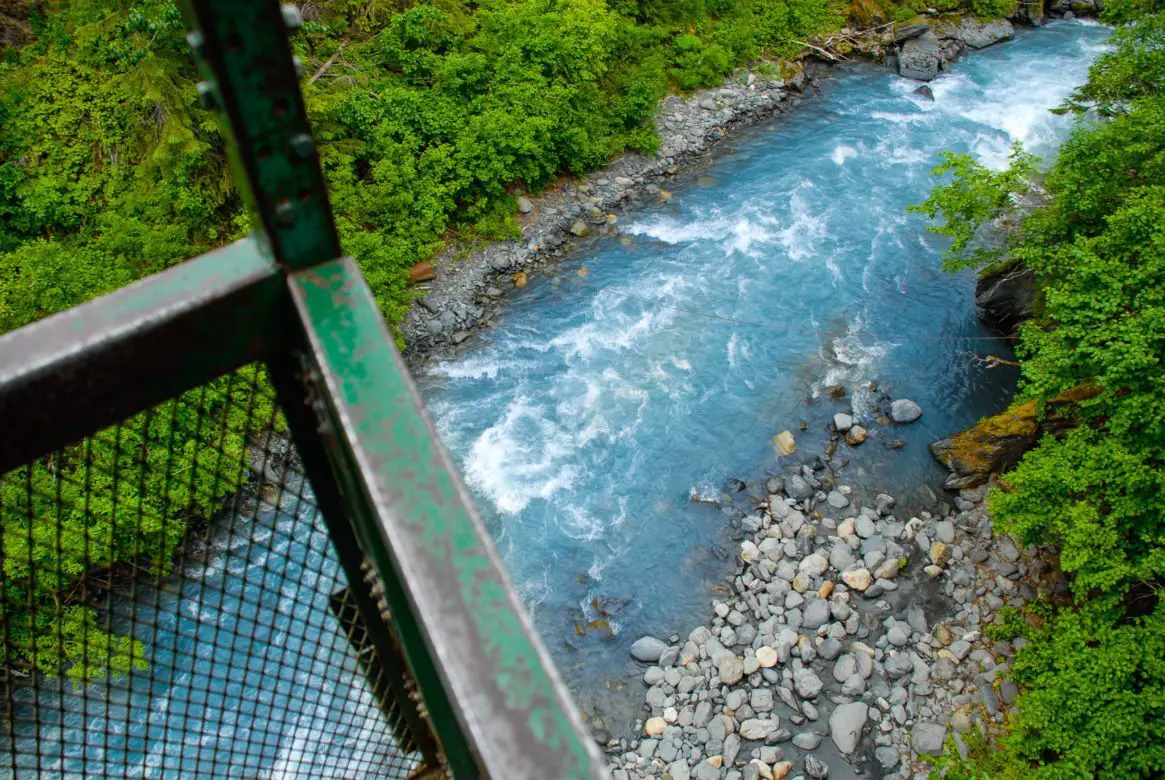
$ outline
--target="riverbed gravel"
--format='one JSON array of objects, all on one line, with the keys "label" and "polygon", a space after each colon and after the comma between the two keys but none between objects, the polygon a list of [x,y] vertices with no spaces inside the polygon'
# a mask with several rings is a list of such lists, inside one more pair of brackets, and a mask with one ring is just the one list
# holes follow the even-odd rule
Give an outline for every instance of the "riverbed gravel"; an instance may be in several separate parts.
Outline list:
[{"label": "riverbed gravel", "polygon": [[747,780],[804,777],[926,778],[929,757],[951,749],[965,754],[969,732],[996,730],[1019,689],[1007,677],[1016,645],[988,640],[984,631],[1005,604],[1019,606],[1039,592],[1063,590],[1050,551],[1023,547],[994,529],[984,504],[987,486],[962,491],[913,516],[899,513],[894,497],[881,492],[860,500],[857,489],[844,483],[845,473],[819,461],[802,463],[787,457],[784,472],[741,492],[750,513],[736,521],[740,530],[738,565],[729,596],[712,601],[709,620],[686,633],[642,643],[666,662],[644,663],[645,709],[631,736],[605,742],[615,780],[646,778]]}]

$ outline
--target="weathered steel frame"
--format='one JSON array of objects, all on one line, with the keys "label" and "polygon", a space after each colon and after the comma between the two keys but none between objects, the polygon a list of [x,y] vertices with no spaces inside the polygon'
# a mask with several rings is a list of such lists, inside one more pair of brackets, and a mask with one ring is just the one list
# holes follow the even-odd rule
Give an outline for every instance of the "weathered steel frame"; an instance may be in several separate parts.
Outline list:
[{"label": "weathered steel frame", "polygon": [[[0,337],[0,470],[13,468],[258,359],[268,364],[293,435],[370,635],[382,657],[390,658],[397,639],[422,695],[447,765],[455,778],[488,777],[509,780],[606,777],[601,758],[529,621],[435,431],[359,270],[351,259],[342,256],[284,25],[290,17],[272,0],[185,0],[190,42],[207,80],[199,87],[207,102],[220,108],[238,185],[253,214],[256,235],[61,314]],[[390,629],[361,581],[360,565],[366,555],[382,580],[392,619]],[[419,747],[430,765],[438,748],[419,733]],[[407,714],[411,730],[423,727],[415,711]]]}]

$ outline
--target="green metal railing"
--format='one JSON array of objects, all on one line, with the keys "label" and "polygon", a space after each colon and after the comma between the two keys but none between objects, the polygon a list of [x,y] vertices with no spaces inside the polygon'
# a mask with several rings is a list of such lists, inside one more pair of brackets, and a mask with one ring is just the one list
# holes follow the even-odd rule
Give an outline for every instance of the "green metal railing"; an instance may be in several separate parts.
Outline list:
[{"label": "green metal railing", "polygon": [[0,724],[0,776],[208,776],[588,778],[604,776],[603,763],[536,635],[434,429],[355,263],[342,255],[287,36],[299,12],[265,0],[187,0],[188,41],[202,73],[201,98],[220,112],[240,191],[253,214],[254,235],[87,304],[0,337],[0,607],[4,607]]}]

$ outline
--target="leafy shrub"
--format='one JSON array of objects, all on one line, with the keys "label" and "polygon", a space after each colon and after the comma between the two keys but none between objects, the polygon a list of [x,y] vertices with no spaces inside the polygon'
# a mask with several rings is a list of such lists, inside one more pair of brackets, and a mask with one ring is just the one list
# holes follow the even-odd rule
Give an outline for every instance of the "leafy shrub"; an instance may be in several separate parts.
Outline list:
[{"label": "leafy shrub", "polygon": [[[1012,670],[1023,691],[998,751],[976,754],[947,776],[1016,778],[1159,777],[1165,770],[1165,603],[1158,597],[1165,572],[1165,253],[1165,58],[1161,57],[1162,23],[1158,2],[1117,2],[1105,12],[1124,25],[1113,36],[1115,47],[1093,66],[1089,81],[1065,106],[1083,116],[1045,178],[1047,205],[1032,212],[996,251],[975,243],[981,226],[1001,216],[1034,175],[1029,159],[1019,158],[1007,172],[990,172],[967,157],[948,156],[938,174],[954,173],[956,180],[937,188],[918,211],[947,220],[937,230],[953,237],[948,266],[982,265],[1005,253],[1033,270],[1039,290],[1037,314],[1021,328],[1022,401],[1046,399],[1069,388],[1087,386],[1097,391],[1076,407],[1076,427],[1057,437],[1044,437],[988,497],[994,522],[1026,544],[1051,543],[1059,547],[1061,568],[1070,578],[1073,602],[1028,624],[1008,614],[996,633],[1019,631],[1027,640]],[[1091,107],[1098,109],[1099,121],[1084,114]]]},{"label": "leafy shrub", "polygon": [[1010,16],[1015,13],[1016,7],[1016,0],[971,0],[970,7],[973,14],[984,19],[992,19]]}]

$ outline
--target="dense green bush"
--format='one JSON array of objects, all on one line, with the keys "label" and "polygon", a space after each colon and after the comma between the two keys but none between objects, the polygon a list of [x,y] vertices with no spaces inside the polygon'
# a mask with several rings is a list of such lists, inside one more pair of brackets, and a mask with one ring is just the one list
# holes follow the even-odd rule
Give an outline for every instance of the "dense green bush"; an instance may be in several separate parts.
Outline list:
[{"label": "dense green bush", "polygon": [[1016,0],[971,0],[970,7],[973,14],[982,18],[991,19],[1001,17],[1006,17],[1012,15],[1016,9]]},{"label": "dense green bush", "polygon": [[[973,777],[1159,777],[1165,770],[1165,607],[1158,594],[1165,579],[1165,130],[1165,38],[1159,2],[1108,5],[1105,12],[1122,25],[1113,36],[1115,47],[1093,66],[1088,83],[1068,103],[1082,119],[1042,182],[1048,202],[1007,233],[1002,250],[1034,271],[1039,292],[1036,316],[1022,326],[1023,383],[1019,400],[1044,399],[1075,386],[1088,385],[1101,391],[1077,406],[1077,426],[1059,437],[1047,437],[1025,456],[988,499],[994,522],[1026,544],[1055,543],[1071,583],[1072,603],[1025,624],[1005,620],[1029,640],[1017,657],[1013,675],[1024,690],[998,752],[984,753],[960,770]],[[980,265],[999,256],[975,240],[986,221],[1000,220],[1016,197],[1034,185],[1030,158],[1021,157],[1011,171],[991,172],[966,157],[949,157],[939,171],[959,178],[935,190],[920,211],[947,219],[938,230],[954,237],[948,265]]]}]

